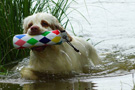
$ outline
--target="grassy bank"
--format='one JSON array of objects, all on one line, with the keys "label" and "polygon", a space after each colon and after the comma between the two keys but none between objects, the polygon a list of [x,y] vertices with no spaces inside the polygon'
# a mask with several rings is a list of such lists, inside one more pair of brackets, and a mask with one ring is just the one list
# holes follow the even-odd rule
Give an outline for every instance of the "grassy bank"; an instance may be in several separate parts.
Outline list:
[{"label": "grassy bank", "polygon": [[[56,2],[52,0],[35,0],[37,1],[29,0],[0,0],[0,72],[6,72],[7,68],[8,66],[8,68],[15,64],[19,61],[28,56],[29,56],[29,51],[28,49],[18,50],[13,48],[12,41],[13,36],[17,34],[21,34],[23,30],[22,27],[22,22],[24,18],[34,13],[39,12],[47,12],[52,14],[57,17],[60,23],[65,27],[65,29],[70,20],[69,19],[67,16],[66,12],[68,9],[72,1],[66,0],[57,0],[57,2]],[[65,22],[61,23],[64,19]],[[33,3],[34,1],[34,5]]]}]

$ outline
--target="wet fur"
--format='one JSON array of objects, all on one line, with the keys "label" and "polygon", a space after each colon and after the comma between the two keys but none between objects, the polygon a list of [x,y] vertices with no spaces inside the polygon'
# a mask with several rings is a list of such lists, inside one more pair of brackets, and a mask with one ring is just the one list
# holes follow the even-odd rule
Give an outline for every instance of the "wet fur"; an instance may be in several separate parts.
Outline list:
[{"label": "wet fur", "polygon": [[[90,67],[91,66],[97,65],[101,63],[101,62],[95,50],[92,45],[91,45],[86,41],[81,38],[77,37],[72,37],[69,35],[71,42],[74,46],[80,50],[81,56],[79,53],[75,52],[73,48],[66,43],[60,44],[62,45],[47,46],[43,51],[39,52],[32,50],[30,52],[30,61],[28,66],[23,68],[21,71],[21,74],[23,78],[30,79],[40,79],[46,75],[44,74],[52,74],[59,75],[57,74],[63,75],[67,75],[73,73],[89,73]],[[63,30],[63,28],[59,23],[57,19],[53,16],[49,14],[45,13],[40,13],[27,17],[24,21],[24,33],[27,33],[28,29],[27,27],[30,20],[28,19],[32,19],[33,20],[32,22],[37,22],[37,23],[43,18],[47,17],[47,20],[46,20],[49,24],[49,26],[44,30],[50,30],[50,29],[54,30],[56,29]],[[38,17],[42,14],[45,17]],[[34,17],[36,16],[37,19],[35,19],[37,21],[34,21]],[[47,21],[48,20],[50,21]]]}]

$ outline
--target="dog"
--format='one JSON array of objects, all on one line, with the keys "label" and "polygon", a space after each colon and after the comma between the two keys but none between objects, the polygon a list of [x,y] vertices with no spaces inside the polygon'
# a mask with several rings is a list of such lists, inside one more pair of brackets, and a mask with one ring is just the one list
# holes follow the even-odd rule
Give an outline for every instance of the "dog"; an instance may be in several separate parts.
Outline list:
[{"label": "dog", "polygon": [[[90,67],[93,66],[97,65],[102,63],[96,51],[93,46],[86,41],[81,38],[73,36],[72,36],[68,34],[69,40],[77,49],[79,49],[81,54],[80,54],[77,52],[69,45],[65,42],[60,45],[40,46],[39,47],[31,48],[30,54],[30,58],[28,66],[25,67],[20,71],[22,78],[28,79],[35,80],[41,79],[41,77],[45,77],[46,74],[53,75],[68,75],[74,73],[89,73],[90,71]],[[50,14],[46,13],[37,13],[35,14],[34,14],[25,18],[23,24],[23,29],[24,29],[23,33],[26,34],[26,33],[30,35],[38,35],[46,31],[59,30],[61,31],[65,29],[62,26],[54,16]]]}]

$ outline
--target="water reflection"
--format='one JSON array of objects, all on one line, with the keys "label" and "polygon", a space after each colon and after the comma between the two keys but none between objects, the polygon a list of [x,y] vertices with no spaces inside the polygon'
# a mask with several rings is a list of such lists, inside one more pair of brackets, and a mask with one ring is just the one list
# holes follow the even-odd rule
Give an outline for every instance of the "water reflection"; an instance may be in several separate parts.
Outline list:
[{"label": "water reflection", "polygon": [[4,83],[0,84],[0,90],[93,90],[93,88],[94,84],[90,82],[62,82],[54,81],[52,82],[46,82],[42,83],[44,82],[40,83],[42,82],[38,83],[35,83],[25,84],[21,86],[17,84],[6,84],[8,83],[2,84]]}]

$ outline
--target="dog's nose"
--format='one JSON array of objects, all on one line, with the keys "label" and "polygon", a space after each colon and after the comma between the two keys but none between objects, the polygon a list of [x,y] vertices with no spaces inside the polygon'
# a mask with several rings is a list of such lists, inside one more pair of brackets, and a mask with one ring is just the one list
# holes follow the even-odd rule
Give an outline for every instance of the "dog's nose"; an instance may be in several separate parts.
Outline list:
[{"label": "dog's nose", "polygon": [[39,27],[37,26],[33,26],[32,28],[31,26],[31,31],[34,32],[35,32],[39,31]]},{"label": "dog's nose", "polygon": [[36,35],[40,34],[40,28],[37,26],[32,26],[31,29],[30,35]]}]

